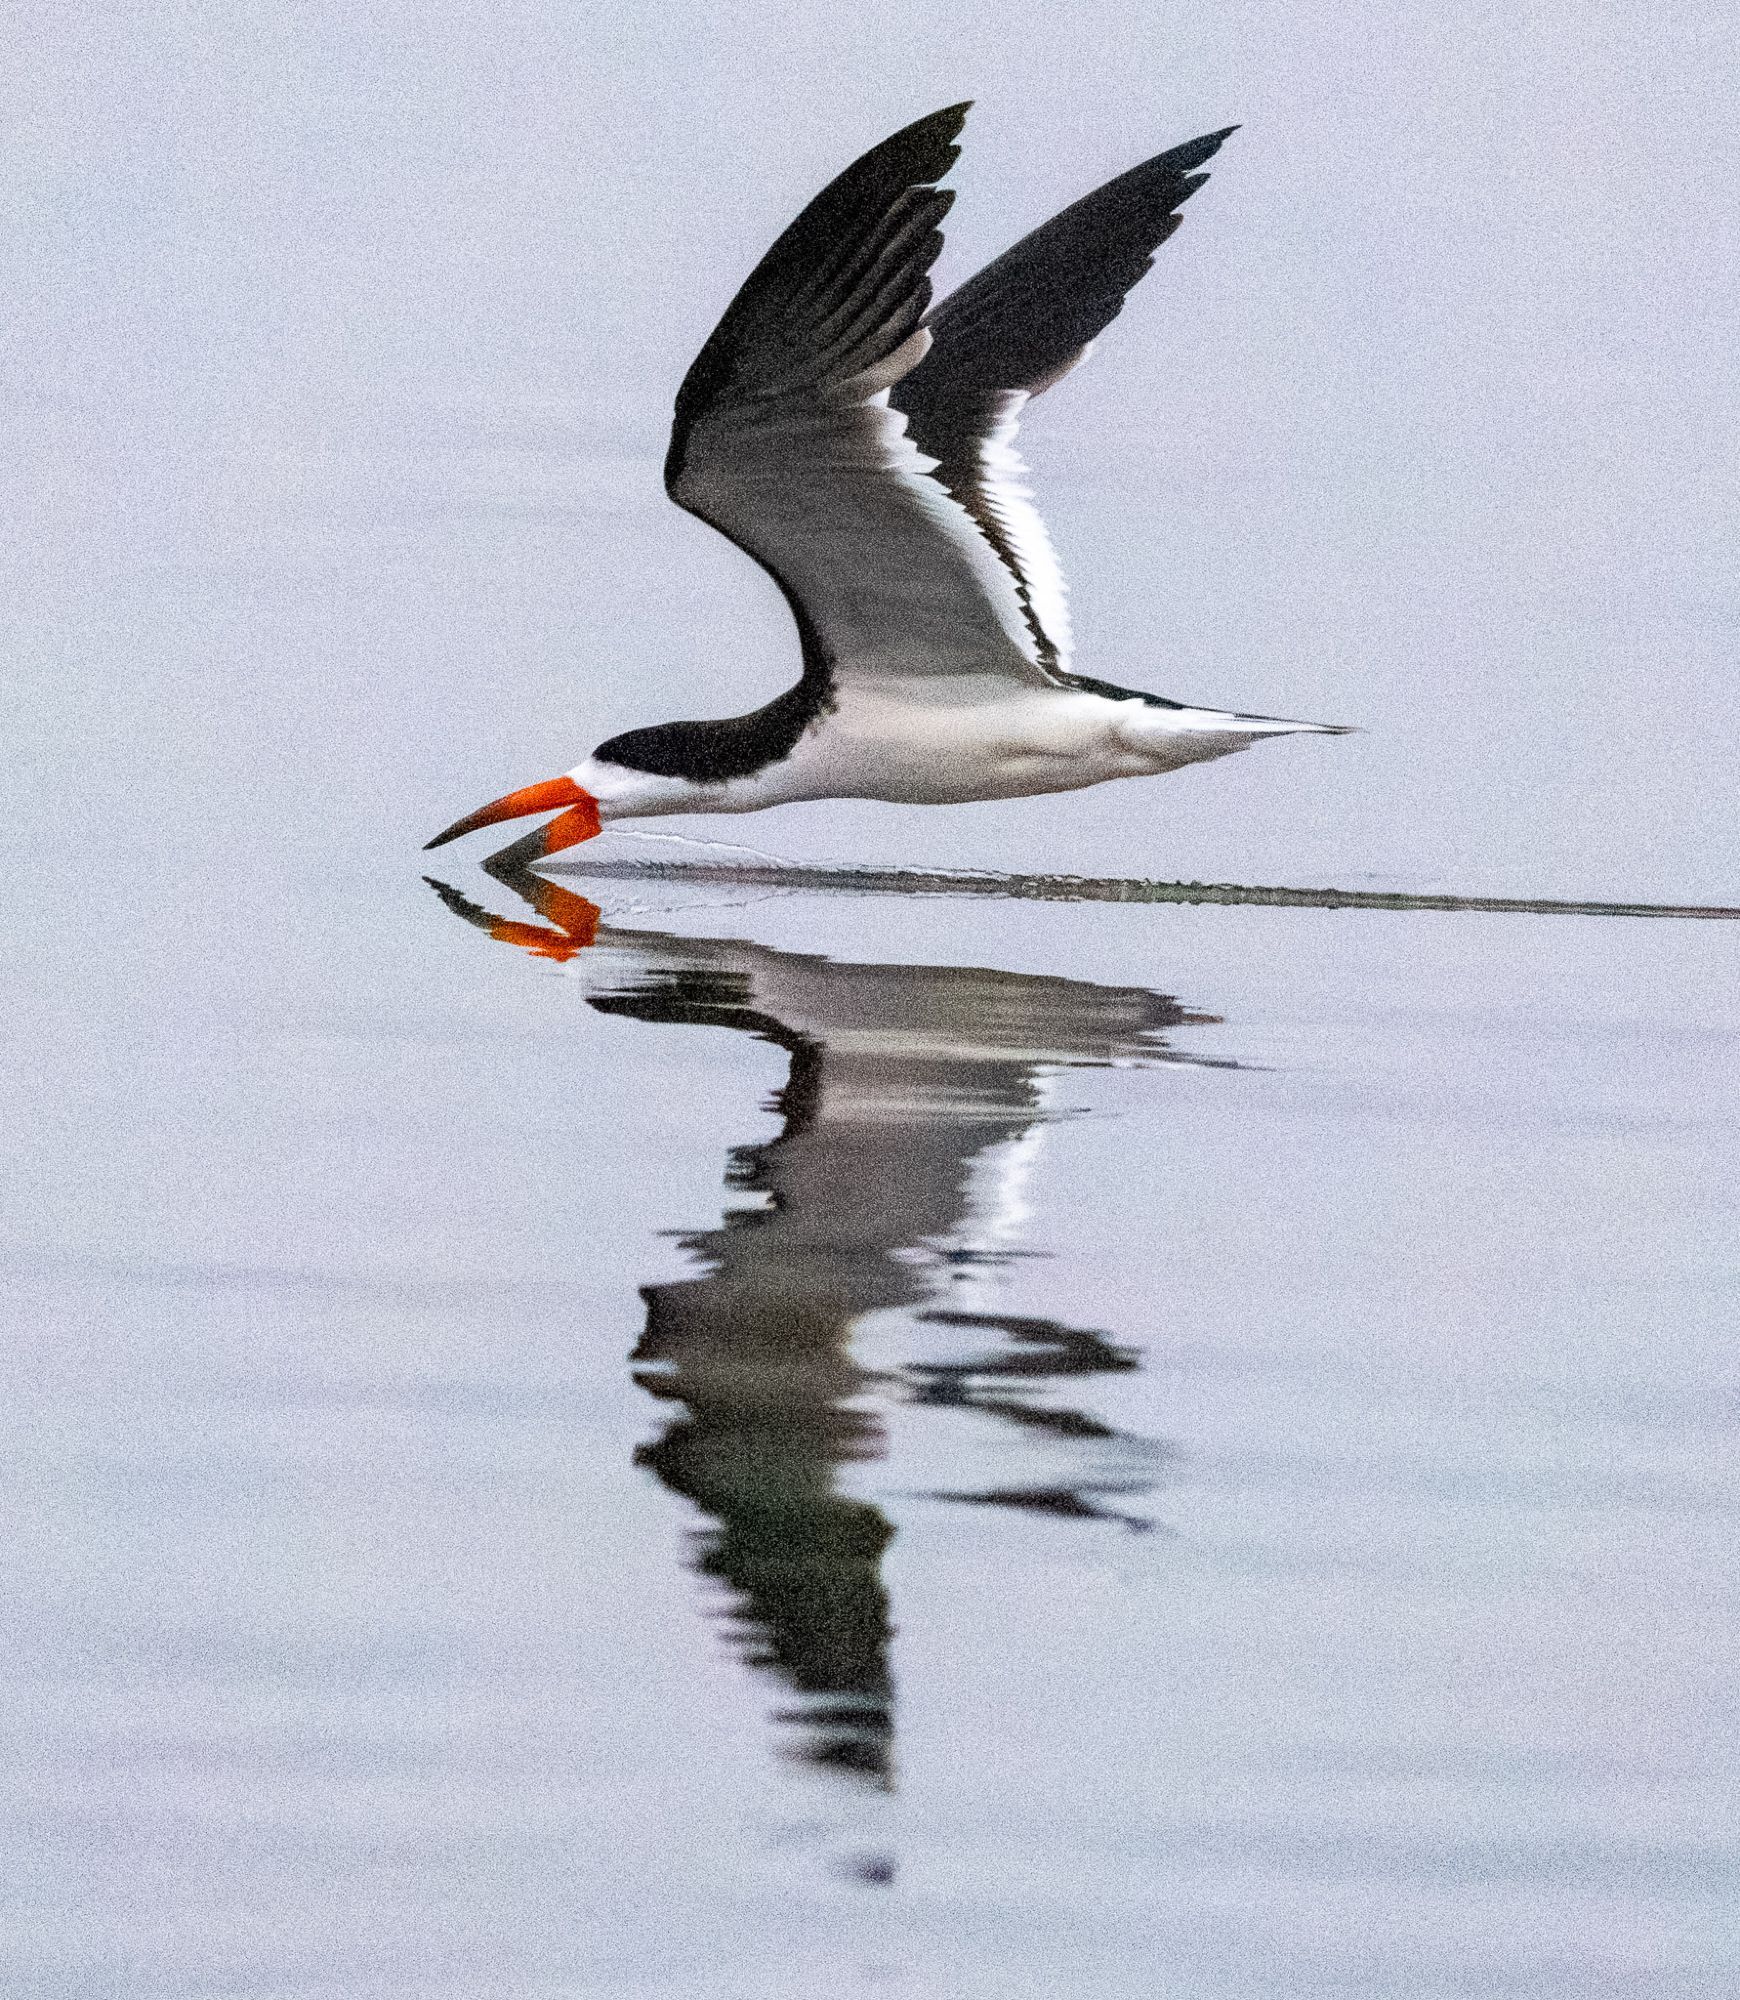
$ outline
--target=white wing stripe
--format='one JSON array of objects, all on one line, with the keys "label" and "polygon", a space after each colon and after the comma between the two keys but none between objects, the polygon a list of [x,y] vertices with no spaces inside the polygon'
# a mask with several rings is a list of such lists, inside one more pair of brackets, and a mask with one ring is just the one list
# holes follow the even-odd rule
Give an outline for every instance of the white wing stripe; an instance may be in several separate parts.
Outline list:
[{"label": "white wing stripe", "polygon": [[980,443],[979,454],[984,502],[1005,536],[1021,576],[1032,613],[1053,648],[1059,668],[1067,668],[1071,642],[1066,583],[1058,557],[1026,481],[1027,467],[1014,446],[1020,413],[1030,397],[1027,391],[1015,390],[1001,400],[994,419]]}]

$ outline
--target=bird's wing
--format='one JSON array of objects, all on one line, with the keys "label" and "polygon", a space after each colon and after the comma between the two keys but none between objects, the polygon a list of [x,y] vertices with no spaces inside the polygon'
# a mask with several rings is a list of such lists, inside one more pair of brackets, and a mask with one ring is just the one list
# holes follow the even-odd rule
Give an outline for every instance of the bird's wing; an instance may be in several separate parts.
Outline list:
[{"label": "bird's wing", "polygon": [[1041,665],[1062,671],[1067,665],[1069,630],[1065,585],[1054,550],[1024,482],[1025,468],[1012,443],[1024,404],[1084,360],[1094,340],[1119,313],[1128,293],[1151,266],[1155,251],[1180,223],[1179,208],[1208,176],[1194,171],[1212,157],[1235,126],[1182,144],[1117,177],[1035,230],[947,297],[923,322],[933,338],[929,352],[892,388],[890,402],[907,416],[911,441],[936,464],[934,475],[972,518],[1012,574]]},{"label": "bird's wing", "polygon": [[954,162],[966,104],[921,119],[866,153],[808,205],[752,272],[695,360],[678,393],[664,478],[673,500],[726,535],[772,575],[795,615],[803,645],[805,681],[819,697],[842,676],[996,671],[1037,685],[1049,682],[1012,573],[959,502],[934,478],[888,403],[888,391],[924,354],[932,338],[921,323],[932,296],[928,274],[942,241],[937,225],[953,199],[933,185]]}]

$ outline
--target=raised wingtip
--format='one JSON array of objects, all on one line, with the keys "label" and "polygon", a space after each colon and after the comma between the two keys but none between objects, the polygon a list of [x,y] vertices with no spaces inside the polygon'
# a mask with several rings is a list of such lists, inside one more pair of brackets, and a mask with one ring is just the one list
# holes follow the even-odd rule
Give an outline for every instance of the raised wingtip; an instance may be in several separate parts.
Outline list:
[{"label": "raised wingtip", "polygon": [[811,208],[846,198],[849,189],[855,198],[866,188],[894,183],[915,187],[940,181],[959,157],[959,147],[955,142],[964,125],[971,99],[928,113],[893,132],[858,158],[818,195]]},{"label": "raised wingtip", "polygon": [[943,141],[948,144],[949,164],[958,157],[959,149],[953,142],[959,137],[973,104],[973,100],[965,100],[932,113],[907,129],[916,135],[921,134],[927,139]]},{"label": "raised wingtip", "polygon": [[1226,139],[1241,128],[1236,124],[1215,132],[1200,136],[1171,149],[1157,158],[1154,164],[1182,172],[1199,167],[1212,158]]}]

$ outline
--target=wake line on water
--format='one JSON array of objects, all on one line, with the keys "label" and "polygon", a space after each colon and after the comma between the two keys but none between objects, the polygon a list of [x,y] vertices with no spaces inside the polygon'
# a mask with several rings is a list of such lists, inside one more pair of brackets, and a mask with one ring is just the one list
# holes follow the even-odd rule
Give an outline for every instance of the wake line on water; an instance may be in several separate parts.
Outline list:
[{"label": "wake line on water", "polygon": [[1058,902],[1251,905],[1296,908],[1729,920],[1740,918],[1740,907],[1478,896],[1323,888],[1298,888],[996,872],[762,862],[627,860],[598,859],[546,864],[539,872],[590,879],[850,893],[988,897]]}]

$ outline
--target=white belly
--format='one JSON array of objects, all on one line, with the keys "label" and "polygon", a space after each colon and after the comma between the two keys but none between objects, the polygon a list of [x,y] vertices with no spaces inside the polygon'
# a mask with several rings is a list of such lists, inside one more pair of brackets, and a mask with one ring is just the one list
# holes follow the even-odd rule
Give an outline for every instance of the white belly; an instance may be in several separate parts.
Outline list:
[{"label": "white belly", "polygon": [[1247,747],[1267,727],[1215,711],[1165,708],[1078,690],[1033,688],[981,675],[853,679],[842,684],[834,704],[783,758],[746,777],[705,785],[589,763],[572,775],[599,799],[606,819],[684,812],[746,812],[811,798],[855,797],[902,803],[946,804],[1064,792],[1119,778],[1157,774]]},{"label": "white belly", "polygon": [[947,683],[924,683],[920,700],[911,688],[898,685],[887,695],[855,685],[842,690],[836,706],[796,747],[787,761],[763,775],[790,796],[838,795],[918,803],[949,803],[1068,789],[1123,774],[1117,746],[1102,717],[1073,713],[1054,696],[1023,690],[996,699],[972,698],[980,689],[969,683],[966,700],[947,700]]},{"label": "white belly", "polygon": [[1245,746],[1222,732],[1166,725],[1193,714],[1071,690],[1016,690],[986,698],[984,677],[961,682],[939,679],[918,684],[903,680],[884,692],[857,684],[843,688],[837,705],[781,765],[742,783],[746,787],[772,786],[780,798],[852,796],[911,803],[953,803],[1061,792],[1120,778],[1153,774]]}]

